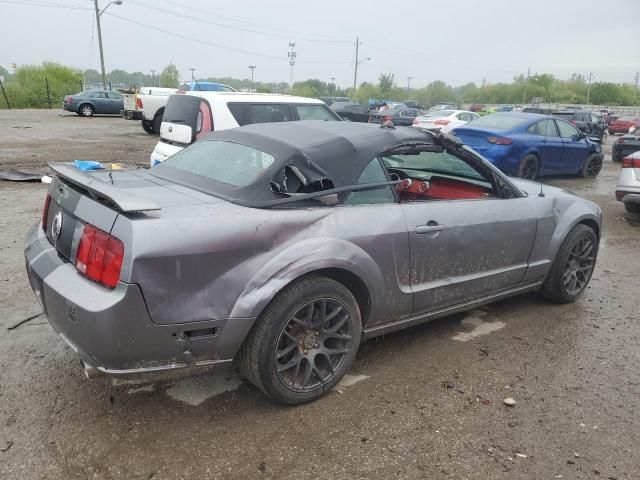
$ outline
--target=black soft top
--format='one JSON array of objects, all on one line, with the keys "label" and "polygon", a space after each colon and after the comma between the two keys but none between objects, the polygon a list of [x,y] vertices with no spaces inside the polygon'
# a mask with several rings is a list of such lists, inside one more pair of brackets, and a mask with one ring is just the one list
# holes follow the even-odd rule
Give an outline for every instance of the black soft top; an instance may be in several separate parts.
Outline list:
[{"label": "black soft top", "polygon": [[295,196],[313,194],[317,197],[317,192],[346,188],[356,185],[359,178],[369,162],[380,153],[401,144],[434,145],[434,139],[432,135],[410,127],[387,128],[378,125],[346,122],[311,121],[254,124],[232,129],[213,132],[201,138],[198,142],[225,141],[248,146],[272,155],[275,159],[272,165],[258,178],[246,186],[235,187],[174,169],[169,161],[151,169],[154,175],[172,179],[236,203],[254,207],[265,207],[283,203],[283,199],[297,200]]}]

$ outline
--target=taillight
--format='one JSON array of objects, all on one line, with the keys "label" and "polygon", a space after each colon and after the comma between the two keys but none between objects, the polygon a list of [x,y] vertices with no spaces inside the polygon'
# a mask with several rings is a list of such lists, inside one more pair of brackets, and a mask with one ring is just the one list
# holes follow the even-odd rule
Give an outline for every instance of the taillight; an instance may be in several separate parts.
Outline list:
[{"label": "taillight", "polygon": [[135,105],[136,103],[136,109],[143,109],[143,104],[141,98],[136,96],[136,100]]},{"label": "taillight", "polygon": [[575,125],[576,124],[576,120],[570,120],[570,123]]},{"label": "taillight", "polygon": [[393,117],[387,115],[383,117],[382,121],[385,122],[389,121],[393,121]]},{"label": "taillight", "polygon": [[448,125],[449,122],[450,124],[450,121],[445,119],[439,119],[441,120],[437,120],[433,123],[436,125]]},{"label": "taillight", "polygon": [[66,98],[66,102],[67,104],[71,104],[72,102],[72,96],[67,96]]},{"label": "taillight", "polygon": [[88,278],[110,288],[115,288],[119,279],[124,256],[124,245],[120,240],[107,233],[87,224],[84,228],[79,244],[76,256],[76,266],[77,270]]},{"label": "taillight", "polygon": [[623,144],[625,140],[624,139],[622,136],[621,138],[619,138],[616,142],[616,143],[621,144]]},{"label": "taillight", "polygon": [[45,200],[42,216],[42,229],[46,232],[48,214],[49,206],[50,206],[51,196],[47,193]]},{"label": "taillight", "polygon": [[640,158],[624,157],[622,160],[622,168],[640,168]]},{"label": "taillight", "polygon": [[496,137],[492,136],[487,138],[487,142],[498,145],[511,145],[513,142],[513,140],[509,138],[503,137]]},{"label": "taillight", "polygon": [[417,117],[413,120],[412,125],[419,125],[420,122],[419,121]]}]

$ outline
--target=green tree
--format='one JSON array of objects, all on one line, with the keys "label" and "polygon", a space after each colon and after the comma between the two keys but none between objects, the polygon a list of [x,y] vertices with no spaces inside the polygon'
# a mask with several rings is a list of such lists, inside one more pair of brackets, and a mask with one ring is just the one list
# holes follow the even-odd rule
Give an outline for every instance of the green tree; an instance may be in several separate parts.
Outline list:
[{"label": "green tree", "polygon": [[394,74],[391,73],[387,74],[382,73],[379,78],[379,86],[378,86],[381,97],[388,97],[393,89],[394,81]]},{"label": "green tree", "polygon": [[160,83],[160,87],[171,88],[177,88],[179,85],[179,73],[177,67],[173,63],[169,63],[162,71],[159,78]]}]

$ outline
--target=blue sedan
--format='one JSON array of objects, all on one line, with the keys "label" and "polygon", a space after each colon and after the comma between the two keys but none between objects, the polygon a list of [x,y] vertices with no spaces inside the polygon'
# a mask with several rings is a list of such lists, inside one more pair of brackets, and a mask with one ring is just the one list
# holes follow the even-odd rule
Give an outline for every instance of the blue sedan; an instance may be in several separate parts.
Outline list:
[{"label": "blue sedan", "polygon": [[452,133],[507,174],[528,179],[535,179],[540,176],[557,175],[578,175],[584,177],[596,177],[601,169],[604,156],[601,145],[594,139],[586,136],[570,123],[563,120],[545,115],[516,112],[496,113],[476,119],[462,127],[454,129]]}]

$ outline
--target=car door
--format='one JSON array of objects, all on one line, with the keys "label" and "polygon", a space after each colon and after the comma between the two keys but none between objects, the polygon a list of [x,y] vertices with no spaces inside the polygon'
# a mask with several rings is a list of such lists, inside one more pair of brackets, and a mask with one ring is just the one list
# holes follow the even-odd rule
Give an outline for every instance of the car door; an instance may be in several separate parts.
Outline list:
[{"label": "car door", "polygon": [[550,119],[545,119],[531,125],[527,131],[534,136],[533,141],[534,147],[536,147],[540,154],[540,168],[539,173],[544,175],[547,174],[552,174],[562,167],[562,159],[564,144],[557,130],[555,123]]},{"label": "car door", "polygon": [[94,92],[90,95],[94,108],[94,113],[99,114],[103,114],[108,113],[108,107],[106,95],[106,92],[99,91],[101,92]]},{"label": "car door", "polygon": [[115,114],[119,114],[123,107],[123,98],[119,93],[115,92],[107,92],[108,113]]},{"label": "car door", "polygon": [[351,108],[352,116],[352,120],[359,122],[367,122],[369,117],[368,109],[360,105],[352,105]]},{"label": "car door", "polygon": [[[384,155],[384,161],[389,171],[410,178],[413,186],[418,181],[417,191],[426,191],[423,197],[413,195],[405,199],[403,190],[399,192],[400,203],[408,226],[411,269],[410,280],[414,298],[413,314],[417,315],[467,302],[515,287],[522,281],[528,267],[528,259],[536,234],[536,214],[527,207],[527,199],[513,194],[508,196],[496,183],[490,168],[470,164],[467,159],[445,152],[424,152],[418,154],[404,155]],[[438,193],[433,189],[438,185]]]},{"label": "car door", "polygon": [[413,109],[405,109],[400,112],[398,118],[397,125],[408,126],[412,125],[413,121],[417,116],[417,110]]},{"label": "car door", "polygon": [[578,172],[582,166],[586,158],[588,149],[586,141],[584,137],[579,130],[569,123],[563,120],[555,119],[558,130],[563,143],[563,153],[561,162],[555,172],[557,174],[572,174]]}]

